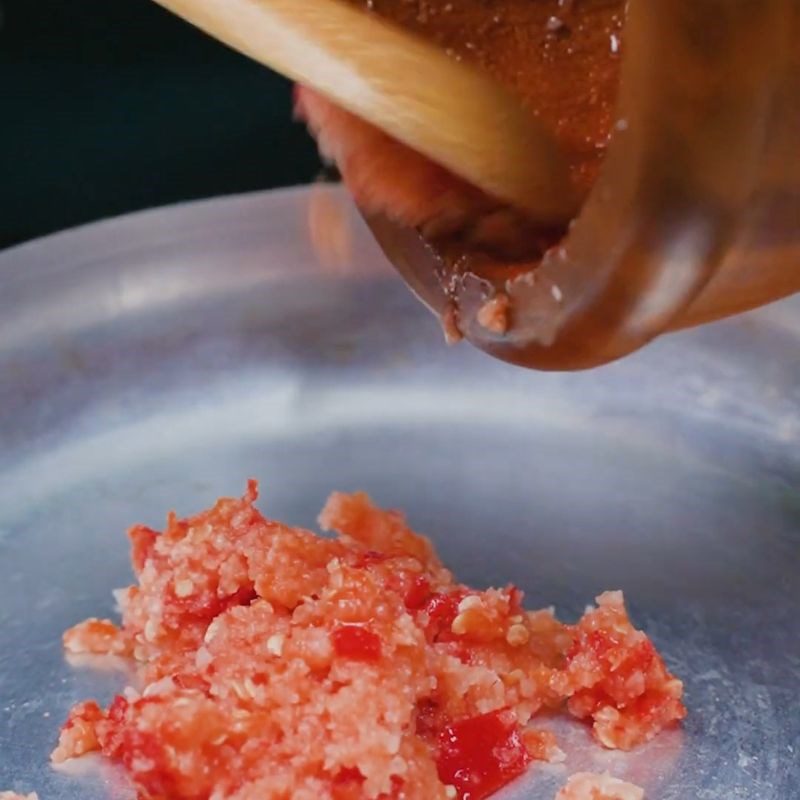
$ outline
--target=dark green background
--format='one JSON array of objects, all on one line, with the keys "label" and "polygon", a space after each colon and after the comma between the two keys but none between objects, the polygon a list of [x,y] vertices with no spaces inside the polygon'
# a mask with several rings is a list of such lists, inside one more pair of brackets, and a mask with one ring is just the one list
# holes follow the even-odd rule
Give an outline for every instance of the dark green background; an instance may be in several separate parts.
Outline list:
[{"label": "dark green background", "polygon": [[314,146],[302,127],[292,121],[290,86],[286,81],[197,32],[147,0],[0,0],[2,23],[0,37],[0,247],[72,225],[133,210],[185,199],[306,182],[320,170]]}]

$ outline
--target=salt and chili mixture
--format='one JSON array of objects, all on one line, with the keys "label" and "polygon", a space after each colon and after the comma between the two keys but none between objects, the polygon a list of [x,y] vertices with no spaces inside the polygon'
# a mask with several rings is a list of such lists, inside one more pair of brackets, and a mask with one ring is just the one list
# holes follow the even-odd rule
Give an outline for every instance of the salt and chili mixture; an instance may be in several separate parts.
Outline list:
[{"label": "salt and chili mixture", "polygon": [[73,707],[52,757],[56,763],[97,750],[124,769],[142,798],[181,800],[481,800],[526,771],[534,761],[558,761],[564,757],[553,734],[536,725],[540,711],[562,711],[589,723],[598,742],[608,748],[632,749],[685,716],[681,682],[670,674],[648,637],[630,624],[620,592],[606,592],[574,626],[558,621],[551,610],[525,611],[522,592],[513,586],[477,591],[457,582],[439,560],[429,540],[410,530],[401,514],[376,508],[365,494],[332,494],[320,516],[321,527],[338,535],[330,539],[265,518],[254,505],[258,487],[252,480],[243,499],[220,499],[212,509],[184,520],[171,515],[162,534],[141,525],[130,530],[136,584],[118,593],[123,625],[91,618],[66,632],[63,641],[68,652],[124,655],[137,661],[142,684],[116,697],[106,709],[90,699]]}]

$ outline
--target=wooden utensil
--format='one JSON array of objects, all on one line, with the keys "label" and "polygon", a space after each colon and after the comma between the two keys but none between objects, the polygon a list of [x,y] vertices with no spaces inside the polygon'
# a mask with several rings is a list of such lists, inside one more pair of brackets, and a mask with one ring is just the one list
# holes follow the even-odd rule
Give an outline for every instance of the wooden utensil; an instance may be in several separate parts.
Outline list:
[{"label": "wooden utensil", "polygon": [[338,0],[156,0],[159,4],[233,48],[291,78],[312,87],[355,114],[493,196],[526,210],[536,219],[549,223],[566,220],[577,210],[578,200],[568,179],[566,164],[548,132],[524,109],[513,95],[473,68],[450,58],[445,52],[374,16]]}]

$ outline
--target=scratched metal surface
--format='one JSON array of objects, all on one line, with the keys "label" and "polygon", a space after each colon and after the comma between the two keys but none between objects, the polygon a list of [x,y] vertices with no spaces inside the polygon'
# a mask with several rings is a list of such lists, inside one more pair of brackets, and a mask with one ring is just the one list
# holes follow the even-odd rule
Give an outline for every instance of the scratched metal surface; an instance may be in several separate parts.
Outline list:
[{"label": "scratched metal surface", "polygon": [[305,191],[291,191],[232,198],[150,212],[58,235],[0,254],[0,787],[37,792],[43,800],[95,800],[131,797],[120,777],[93,764],[55,772],[46,760],[69,704],[88,695],[106,700],[124,684],[124,674],[66,663],[58,641],[64,628],[88,615],[113,613],[110,590],[129,581],[125,527],[136,520],[158,525],[168,510],[197,511],[222,494],[240,492],[248,475],[262,478],[262,506],[272,515],[309,526],[329,489],[365,488],[384,504],[406,508],[414,525],[432,536],[461,578],[480,585],[512,581],[525,588],[530,605],[554,605],[571,618],[602,588],[624,588],[635,620],[650,632],[686,685],[690,716],[683,728],[630,755],[607,753],[592,744],[581,725],[561,725],[567,764],[534,769],[497,798],[546,800],[575,768],[608,769],[647,788],[650,800],[790,800],[800,781],[800,298],[706,329],[668,337],[623,363],[582,375],[521,372],[464,347],[446,348],[435,323],[387,270],[363,228],[354,222],[357,258],[345,275],[320,269],[305,241]]}]

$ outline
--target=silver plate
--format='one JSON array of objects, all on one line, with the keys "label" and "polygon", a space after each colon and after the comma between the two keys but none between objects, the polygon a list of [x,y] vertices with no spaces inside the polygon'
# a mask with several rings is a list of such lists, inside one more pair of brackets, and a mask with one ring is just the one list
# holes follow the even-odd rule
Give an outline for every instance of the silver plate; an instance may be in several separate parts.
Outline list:
[{"label": "silver plate", "polygon": [[357,259],[345,276],[320,269],[306,240],[304,190],[223,199],[144,213],[53,236],[0,254],[0,789],[38,790],[42,800],[129,798],[130,792],[108,771],[57,772],[47,764],[59,725],[72,702],[91,695],[106,702],[125,677],[66,663],[60,647],[60,632],[85,616],[113,614],[110,589],[130,582],[125,527],[136,520],[159,526],[168,510],[197,511],[224,493],[240,493],[248,475],[262,478],[262,506],[270,515],[310,526],[328,490],[364,488],[383,504],[406,509],[414,525],[432,536],[460,578],[479,585],[515,582],[526,590],[530,606],[554,605],[570,619],[603,588],[624,588],[636,622],[648,630],[686,684],[690,716],[683,728],[630,755],[609,753],[590,743],[582,725],[561,726],[569,759],[563,767],[537,767],[497,799],[550,799],[571,770],[607,770],[647,787],[650,800],[787,800],[798,797],[800,766],[800,297],[723,324],[665,338],[626,361],[586,374],[540,374],[508,367],[466,347],[446,348],[436,323],[391,274],[354,214]]}]

